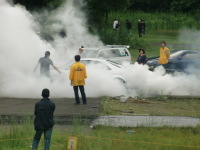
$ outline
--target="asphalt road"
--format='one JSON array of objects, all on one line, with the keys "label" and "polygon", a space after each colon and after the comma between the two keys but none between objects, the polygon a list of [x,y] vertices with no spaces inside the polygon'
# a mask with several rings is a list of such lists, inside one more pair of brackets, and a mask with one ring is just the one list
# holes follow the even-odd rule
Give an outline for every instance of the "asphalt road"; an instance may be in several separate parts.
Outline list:
[{"label": "asphalt road", "polygon": [[[74,105],[75,100],[70,98],[52,98],[54,99],[50,99],[55,102],[56,105],[55,116],[75,115],[97,115],[97,114],[99,111],[100,102],[100,98],[88,98],[88,104],[86,105],[81,104],[79,105]],[[29,116],[34,114],[34,109],[35,103],[39,101],[41,99],[26,99],[6,98],[0,98],[0,116],[5,115],[18,115],[23,116],[27,115]]]}]

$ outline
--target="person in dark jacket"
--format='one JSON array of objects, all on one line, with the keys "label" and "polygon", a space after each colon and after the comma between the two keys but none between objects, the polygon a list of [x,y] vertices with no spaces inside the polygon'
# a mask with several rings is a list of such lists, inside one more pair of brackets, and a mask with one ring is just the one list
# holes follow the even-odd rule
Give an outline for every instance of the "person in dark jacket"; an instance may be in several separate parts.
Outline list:
[{"label": "person in dark jacket", "polygon": [[141,20],[138,20],[138,31],[139,37],[142,37],[143,28],[143,24],[142,24]]},{"label": "person in dark jacket", "polygon": [[139,49],[139,53],[140,53],[137,60],[138,64],[143,64],[143,65],[147,63],[148,59],[146,55],[145,54],[145,50],[143,49]]},{"label": "person in dark jacket", "polygon": [[144,20],[141,20],[142,28],[142,32],[145,36],[146,30],[146,24]]},{"label": "person in dark jacket", "polygon": [[126,20],[126,27],[129,34],[133,34],[131,33],[132,27],[132,23],[128,20]]},{"label": "person in dark jacket", "polygon": [[55,109],[55,103],[51,101],[48,97],[49,97],[50,93],[48,89],[43,89],[42,94],[43,99],[36,103],[35,108],[35,116],[34,127],[36,132],[34,138],[32,145],[32,149],[35,150],[39,149],[38,148],[38,145],[40,141],[42,135],[44,132],[44,139],[45,141],[44,150],[49,150],[50,148],[50,143],[52,131],[54,124],[53,116]]}]

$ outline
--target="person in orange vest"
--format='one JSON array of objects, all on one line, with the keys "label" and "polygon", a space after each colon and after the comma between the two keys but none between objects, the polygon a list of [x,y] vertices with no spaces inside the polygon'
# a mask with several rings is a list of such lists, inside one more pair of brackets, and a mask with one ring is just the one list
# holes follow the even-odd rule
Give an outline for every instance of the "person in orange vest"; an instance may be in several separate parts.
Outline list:
[{"label": "person in orange vest", "polygon": [[76,103],[75,103],[76,105],[80,104],[80,102],[78,90],[79,89],[81,93],[83,104],[87,104],[87,100],[84,87],[85,83],[85,79],[87,78],[86,68],[84,64],[80,63],[80,59],[81,59],[80,55],[76,55],[75,58],[76,63],[75,63],[71,66],[69,78],[71,81],[71,86],[73,86],[75,97]]},{"label": "person in orange vest", "polygon": [[160,55],[158,63],[161,65],[163,65],[163,67],[167,66],[165,65],[168,64],[168,60],[170,57],[170,51],[166,46],[166,42],[164,41],[161,42]]}]

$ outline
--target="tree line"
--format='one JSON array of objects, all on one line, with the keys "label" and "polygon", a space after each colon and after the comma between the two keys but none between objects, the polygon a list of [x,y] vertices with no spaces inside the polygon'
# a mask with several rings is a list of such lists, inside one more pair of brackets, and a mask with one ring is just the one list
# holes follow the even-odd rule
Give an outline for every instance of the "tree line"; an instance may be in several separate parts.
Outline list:
[{"label": "tree line", "polygon": [[[87,8],[85,9],[89,15],[89,21],[93,24],[99,26],[97,25],[102,25],[102,22],[103,23],[107,24],[108,14],[115,11],[134,11],[153,12],[178,12],[187,13],[188,15],[192,15],[196,20],[199,25],[200,25],[200,1],[198,0],[179,0],[181,1],[175,0],[123,0],[84,0],[87,4]],[[19,3],[23,5],[29,10],[35,10],[43,8],[50,9],[54,9],[59,6],[63,4],[66,0],[13,0],[14,3],[17,4]],[[77,1],[79,0],[75,0],[73,1]]]}]

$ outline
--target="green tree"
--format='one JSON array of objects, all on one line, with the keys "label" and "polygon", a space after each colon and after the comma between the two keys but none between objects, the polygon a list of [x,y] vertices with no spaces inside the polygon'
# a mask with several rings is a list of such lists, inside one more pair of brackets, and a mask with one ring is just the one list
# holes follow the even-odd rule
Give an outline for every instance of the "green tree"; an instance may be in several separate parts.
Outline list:
[{"label": "green tree", "polygon": [[120,11],[125,10],[129,7],[130,3],[130,0],[86,0],[88,7],[90,18],[91,19],[93,23],[100,25],[104,22],[106,23],[107,26],[108,20],[108,14],[113,11]]},{"label": "green tree", "polygon": [[200,1],[198,0],[183,0],[179,1],[175,0],[172,3],[171,1],[171,5],[172,11],[179,11],[185,13],[187,13],[191,15],[195,18],[196,22],[197,23],[199,28],[200,28]]}]

